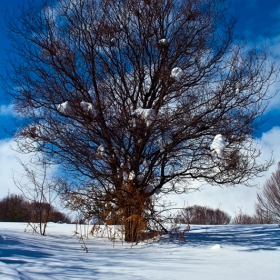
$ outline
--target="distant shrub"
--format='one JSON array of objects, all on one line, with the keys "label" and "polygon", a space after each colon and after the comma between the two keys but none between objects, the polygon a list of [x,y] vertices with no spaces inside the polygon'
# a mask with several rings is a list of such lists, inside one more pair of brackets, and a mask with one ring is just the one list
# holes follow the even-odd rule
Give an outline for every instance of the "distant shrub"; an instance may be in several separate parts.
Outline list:
[{"label": "distant shrub", "polygon": [[232,224],[236,225],[240,225],[259,224],[270,224],[274,223],[274,219],[272,214],[271,216],[271,212],[265,209],[261,208],[259,204],[256,204],[255,212],[254,216],[253,214],[252,216],[242,212],[242,209],[239,210],[239,211],[233,219],[232,222]]},{"label": "distant shrub", "polygon": [[21,196],[12,194],[0,200],[0,221],[13,222],[19,222],[28,221],[30,218],[29,203]]},{"label": "distant shrub", "polygon": [[232,223],[232,224],[237,225],[239,224],[240,225],[257,224],[258,223],[256,219],[255,220],[255,216],[251,216],[247,214],[245,214],[241,212],[239,213],[233,218]]},{"label": "distant shrub", "polygon": [[11,194],[5,197],[0,200],[0,222],[40,222],[40,219],[44,218],[44,212],[50,211],[50,214],[48,218],[50,222],[59,222],[59,221],[67,223],[70,222],[69,217],[65,214],[59,211],[54,207],[48,203],[36,202],[30,202],[26,200],[23,196]]},{"label": "distant shrub", "polygon": [[229,224],[229,223],[231,219],[230,215],[223,211],[217,208],[218,209],[213,209],[207,206],[203,206],[193,205],[195,206],[190,206],[182,210],[177,216],[176,220],[181,223],[190,224],[214,225],[224,225]]}]

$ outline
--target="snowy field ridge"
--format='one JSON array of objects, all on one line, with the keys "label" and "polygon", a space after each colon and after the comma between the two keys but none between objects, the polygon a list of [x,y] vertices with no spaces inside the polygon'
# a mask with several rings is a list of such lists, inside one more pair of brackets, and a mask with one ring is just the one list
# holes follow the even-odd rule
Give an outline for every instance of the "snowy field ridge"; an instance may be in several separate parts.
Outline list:
[{"label": "snowy field ridge", "polygon": [[280,271],[279,257],[280,253],[280,229],[278,225],[249,225],[203,226],[191,225],[191,230],[185,234],[186,242],[182,242],[176,237],[165,236],[154,242],[141,243],[131,248],[130,244],[118,241],[114,244],[106,238],[85,238],[85,242],[88,249],[88,254],[83,250],[79,241],[79,236],[75,235],[76,225],[50,223],[47,229],[47,236],[34,235],[31,231],[25,232],[26,223],[0,223],[0,280],[7,280],[82,279],[112,279],[116,280],[145,279],[167,279],[240,280],[248,280],[279,279]]}]

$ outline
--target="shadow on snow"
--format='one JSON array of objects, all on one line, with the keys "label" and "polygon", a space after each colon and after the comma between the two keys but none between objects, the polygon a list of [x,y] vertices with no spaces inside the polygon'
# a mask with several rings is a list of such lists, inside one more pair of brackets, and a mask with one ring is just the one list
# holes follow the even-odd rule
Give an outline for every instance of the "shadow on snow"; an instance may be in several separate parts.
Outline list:
[{"label": "shadow on snow", "polygon": [[240,250],[248,251],[265,250],[275,250],[280,249],[280,228],[276,225],[242,225],[238,226],[234,225],[218,226],[200,226],[192,225],[190,231],[184,234],[184,238],[186,239],[186,242],[181,242],[179,236],[173,235],[169,238],[162,238],[159,242],[177,243],[182,246],[186,245],[190,245],[195,247],[200,246],[212,246],[216,244],[223,246],[239,246],[245,248]]},{"label": "shadow on snow", "polygon": [[42,258],[49,257],[52,255],[47,253],[36,250],[36,246],[32,249],[34,250],[26,249],[21,248],[25,245],[22,241],[17,240],[13,237],[8,236],[0,235],[0,261],[1,261],[7,264],[24,264],[28,262],[28,260],[21,260],[23,259],[30,258],[30,259],[34,257],[37,258]]}]

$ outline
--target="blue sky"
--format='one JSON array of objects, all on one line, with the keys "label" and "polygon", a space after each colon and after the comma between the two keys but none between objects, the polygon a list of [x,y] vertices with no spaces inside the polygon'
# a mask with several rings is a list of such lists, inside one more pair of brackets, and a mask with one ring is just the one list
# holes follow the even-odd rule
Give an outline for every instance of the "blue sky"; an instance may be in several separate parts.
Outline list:
[{"label": "blue sky", "polygon": [[[241,0],[233,0],[229,5],[230,12],[238,19],[236,27],[236,33],[243,35],[245,39],[249,42],[266,44],[270,47],[274,57],[280,59],[280,52],[279,48],[280,44],[280,36],[279,32],[280,28],[280,2],[273,0],[249,0],[245,1]],[[13,130],[13,123],[8,111],[12,107],[5,107],[10,105],[11,101],[7,99],[3,90],[0,87],[0,139],[10,137],[10,134],[6,134],[6,130],[11,131]],[[273,127],[279,125],[280,127],[280,107],[273,106],[267,113],[268,120],[262,127],[257,136],[260,137],[262,133],[268,131]],[[5,12],[7,8],[10,11],[16,10],[18,6],[24,1],[20,0],[0,0],[0,24],[5,26]],[[5,36],[2,27],[0,30],[0,73],[3,73],[3,61],[7,55],[7,50],[9,47],[9,42]],[[40,0],[35,1],[40,2]]]},{"label": "blue sky", "polygon": [[[265,44],[271,52],[271,60],[280,61],[280,1],[270,0],[232,0],[229,4],[229,10],[238,20],[235,33],[242,34],[246,41],[250,43]],[[12,131],[13,129],[11,100],[7,99],[3,90],[0,87],[0,178],[1,182],[0,189],[0,198],[6,195],[7,191],[14,192],[13,182],[11,179],[12,170],[18,170],[18,164],[15,158],[18,155],[9,148],[13,143],[12,135],[8,134],[5,130]],[[194,203],[207,205],[224,208],[223,200],[231,200],[231,211],[235,211],[238,207],[242,207],[249,212],[253,211],[253,203],[254,197],[251,198],[252,202],[245,204],[248,200],[248,196],[255,196],[256,189],[234,188],[227,190],[208,188],[206,191],[180,199],[186,204],[190,205]],[[280,146],[278,149],[278,144],[280,137],[280,105],[280,94],[273,98],[266,114],[267,122],[261,127],[261,131],[256,135],[260,144],[263,146],[264,154],[269,154],[270,150],[274,150],[274,157],[276,161],[280,160]],[[4,26],[5,10],[7,9],[11,11],[17,9],[18,5],[24,2],[23,0],[0,0],[0,24]],[[3,61],[7,55],[6,51],[9,47],[9,43],[4,34],[2,28],[0,28],[0,73],[3,73]],[[261,180],[255,182],[261,185],[276,167],[272,167]],[[275,83],[271,89],[272,94],[280,87],[280,83]]]}]

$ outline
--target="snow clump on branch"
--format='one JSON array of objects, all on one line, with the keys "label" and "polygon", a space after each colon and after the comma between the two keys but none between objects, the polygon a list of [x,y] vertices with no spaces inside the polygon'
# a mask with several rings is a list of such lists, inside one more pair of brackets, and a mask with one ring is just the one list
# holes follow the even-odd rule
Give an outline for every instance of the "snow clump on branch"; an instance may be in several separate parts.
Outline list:
[{"label": "snow clump on branch", "polygon": [[97,151],[96,155],[98,156],[96,157],[100,157],[104,156],[105,149],[103,145],[102,144],[98,147]]},{"label": "snow clump on branch", "polygon": [[134,172],[135,171],[131,171],[129,174],[128,180],[129,179],[131,181],[133,181],[134,180],[136,176]]},{"label": "snow clump on branch", "polygon": [[167,40],[165,38],[161,38],[163,39],[160,39],[158,43],[161,45],[166,45],[167,44]]},{"label": "snow clump on branch", "polygon": [[83,109],[86,113],[93,113],[93,105],[90,103],[83,101],[82,100],[80,104]]},{"label": "snow clump on branch", "polygon": [[221,158],[223,156],[223,152],[226,147],[226,143],[224,137],[220,134],[219,134],[215,136],[212,143],[210,147],[210,150],[214,150],[214,151],[219,158]]},{"label": "snow clump on branch", "polygon": [[71,110],[71,107],[68,101],[66,101],[62,103],[57,106],[57,108],[58,112],[64,115],[69,115]]},{"label": "snow clump on branch", "polygon": [[178,81],[182,78],[183,72],[183,70],[181,68],[177,67],[176,67],[172,69],[171,73],[171,77]]}]

